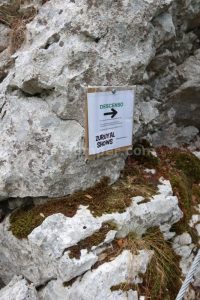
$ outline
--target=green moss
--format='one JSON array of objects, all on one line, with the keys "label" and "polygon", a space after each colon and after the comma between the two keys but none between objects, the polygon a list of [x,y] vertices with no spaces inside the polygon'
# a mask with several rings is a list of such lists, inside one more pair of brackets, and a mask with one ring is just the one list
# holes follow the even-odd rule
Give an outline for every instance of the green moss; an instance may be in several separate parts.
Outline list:
[{"label": "green moss", "polygon": [[181,208],[184,213],[184,216],[187,222],[191,218],[192,212],[192,208],[191,204],[192,200],[192,186],[190,180],[188,180],[187,176],[182,172],[176,173],[178,172],[175,173],[170,175],[170,179],[173,191],[177,195],[179,199],[179,203]]},{"label": "green moss", "polygon": [[183,152],[176,150],[171,155],[172,160],[176,161],[175,162],[175,167],[180,170],[184,172],[184,173],[191,181],[195,183],[199,183],[200,181],[200,161],[196,156],[189,152],[183,151]]},{"label": "green moss", "polygon": [[117,285],[111,287],[110,289],[112,292],[122,290],[120,291],[127,292],[130,290],[137,290],[137,285],[130,283],[126,282],[122,282],[124,283],[121,283]]},{"label": "green moss", "polygon": [[143,165],[147,168],[155,168],[158,166],[159,162],[159,161],[158,157],[155,157],[151,152],[152,148],[146,147],[147,146],[146,144],[138,143],[139,144],[135,144],[133,148],[133,153],[132,158],[139,163]]},{"label": "green moss", "polygon": [[114,186],[109,185],[109,178],[104,178],[101,182],[97,184],[92,188],[90,188],[84,191],[77,192],[70,196],[62,198],[53,199],[48,201],[47,203],[30,208],[22,208],[18,210],[11,214],[10,219],[10,228],[12,232],[16,237],[20,239],[25,238],[31,233],[33,229],[41,224],[45,218],[53,214],[59,213],[63,213],[66,217],[73,217],[76,213],[80,205],[88,206],[94,216],[100,216],[103,214],[117,212],[121,213],[125,211],[127,207],[131,205],[131,198],[135,195],[133,190],[129,189],[126,185],[123,185],[120,181]]},{"label": "green moss", "polygon": [[100,230],[96,232],[92,235],[85,239],[80,241],[78,244],[67,249],[69,252],[70,250],[69,256],[72,260],[72,258],[80,259],[82,249],[87,249],[88,251],[89,252],[93,246],[97,246],[102,243],[105,239],[108,232],[112,230],[116,230],[116,225],[108,222],[103,224]]},{"label": "green moss", "polygon": [[137,289],[140,295],[145,295],[146,299],[157,300],[161,300],[165,299],[166,293],[169,297],[169,299],[175,299],[181,285],[181,271],[179,267],[179,259],[176,255],[171,246],[169,242],[165,241],[163,235],[158,228],[151,228],[141,237],[137,237],[133,234],[129,236],[128,247],[129,249],[138,250],[144,249],[149,250],[153,250],[154,253],[147,269],[147,272],[142,276],[143,280],[143,284],[139,284]]},{"label": "green moss", "polygon": [[[115,212],[122,213],[132,204],[131,198],[135,196],[142,196],[147,199],[157,192],[157,182],[146,181],[145,172],[140,170],[139,166],[135,167],[135,171],[138,175],[123,174],[121,178],[116,183],[112,185],[109,184],[109,178],[104,178],[94,186],[84,191],[79,191],[69,196],[61,198],[49,199],[47,203],[30,208],[21,208],[10,215],[10,228],[15,236],[20,239],[25,238],[31,233],[33,229],[41,224],[45,218],[53,214],[61,213],[68,217],[73,217],[76,213],[80,205],[87,206],[94,216],[100,216],[104,214],[110,214]],[[129,165],[129,171],[132,167],[132,164],[131,167]]]},{"label": "green moss", "polygon": [[40,225],[44,219],[43,218],[40,214],[40,211],[31,210],[24,208],[21,209],[11,214],[10,219],[10,229],[15,236],[20,239],[25,238],[31,233],[33,229]]}]

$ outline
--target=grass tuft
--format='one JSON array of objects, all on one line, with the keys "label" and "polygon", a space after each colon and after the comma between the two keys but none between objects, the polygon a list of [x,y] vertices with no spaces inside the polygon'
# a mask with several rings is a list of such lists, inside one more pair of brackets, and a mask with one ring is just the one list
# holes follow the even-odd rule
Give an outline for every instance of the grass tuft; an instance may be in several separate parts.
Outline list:
[{"label": "grass tuft", "polygon": [[[145,295],[146,299],[156,300],[171,299],[175,299],[177,293],[181,286],[181,271],[179,267],[179,259],[173,250],[169,242],[165,241],[163,235],[158,228],[151,228],[141,237],[136,235],[135,233],[131,233],[123,242],[121,242],[123,249],[128,249],[134,254],[138,254],[138,251],[144,249],[148,251],[153,251],[154,253],[145,274],[140,274],[144,282],[140,284],[134,284],[131,282],[124,282],[116,286],[111,287],[111,291],[118,290],[127,291],[131,289],[136,290],[140,296]],[[168,298],[165,296],[168,295]],[[131,271],[131,265],[130,268]],[[130,276],[131,279],[131,273]]]}]

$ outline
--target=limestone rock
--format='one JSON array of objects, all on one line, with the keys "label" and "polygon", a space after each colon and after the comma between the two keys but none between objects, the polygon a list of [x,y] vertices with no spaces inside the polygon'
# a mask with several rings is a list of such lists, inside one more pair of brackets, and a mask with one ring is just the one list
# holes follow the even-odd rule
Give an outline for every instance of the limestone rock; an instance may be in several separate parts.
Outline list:
[{"label": "limestone rock", "polygon": [[[144,251],[139,251],[139,255],[132,255],[129,251],[125,251],[111,262],[105,263],[96,269],[92,271],[88,271],[82,278],[78,278],[72,285],[68,287],[64,287],[61,282],[57,281],[51,281],[39,294],[42,299],[47,300],[60,299],[58,300],[71,299],[91,300],[110,299],[120,299],[118,300],[124,299],[125,294],[122,291],[112,292],[110,287],[118,285],[128,280],[133,283],[137,283],[140,282],[139,274],[145,273],[147,266],[152,254]],[[131,300],[133,299],[138,300],[137,292],[129,291],[129,297],[132,296]]]},{"label": "limestone rock", "polygon": [[9,50],[10,49],[6,49],[0,53],[0,82],[7,76],[9,69],[9,68],[11,65],[13,61],[12,56],[11,58],[11,54]]},{"label": "limestone rock", "polygon": [[33,231],[28,237],[29,241],[40,247],[43,251],[47,251],[46,255],[52,255],[57,258],[61,257],[65,249],[66,249],[76,244],[80,241],[91,235],[96,231],[100,229],[102,223],[91,215],[90,211],[83,207],[83,208],[77,211],[76,215],[72,218],[68,218],[61,214],[56,214],[49,217],[43,221],[42,225],[33,230]]},{"label": "limestone rock", "polygon": [[[153,42],[157,34],[157,25],[162,39],[162,31],[169,30],[162,25],[167,21],[169,26],[170,15],[159,19],[159,25],[152,24],[152,19],[166,12],[173,1],[169,0],[143,1],[138,2],[109,0],[105,2],[79,1],[66,1],[64,6],[62,0],[53,0],[47,2],[39,9],[41,1],[34,1],[34,5],[39,8],[38,14],[31,23],[27,25],[27,38],[21,49],[14,56],[15,64],[0,87],[2,95],[0,101],[1,112],[0,125],[1,130],[0,139],[0,199],[12,197],[47,197],[67,195],[75,190],[85,188],[92,185],[105,175],[111,177],[111,181],[115,181],[124,165],[124,155],[117,155],[88,162],[85,161],[83,140],[84,136],[84,104],[87,86],[98,85],[102,86],[113,85],[119,86],[132,84],[143,80],[145,70],[155,54],[157,45]],[[157,116],[158,111],[153,102],[152,117],[139,120],[139,128],[150,122]]]},{"label": "limestone rock", "polygon": [[19,100],[18,95],[8,98],[0,99],[1,106],[1,129],[0,162],[1,181],[0,184],[0,198],[16,197],[59,196],[70,194],[76,189],[80,189],[92,185],[103,176],[109,176],[112,181],[116,180],[119,174],[119,170],[123,168],[124,164],[123,156],[103,158],[95,161],[85,162],[83,154],[83,129],[79,123],[73,120],[64,121],[59,119],[51,111],[47,103],[37,98],[30,98],[28,102],[23,95]]},{"label": "limestone rock", "polygon": [[[194,55],[188,58],[178,69],[178,71],[183,78],[184,82],[178,89],[174,91],[172,95],[173,107],[176,112],[175,118],[175,122],[182,125],[192,125],[199,128],[199,114],[200,110],[199,97],[199,93],[200,83],[198,78],[200,62],[200,52],[198,49]],[[190,118],[192,114],[192,119]]]},{"label": "limestone rock", "polygon": [[178,236],[174,239],[174,243],[179,245],[181,246],[186,245],[190,245],[192,243],[192,239],[190,235],[191,234],[186,233],[182,233],[184,234]]},{"label": "limestone rock", "polygon": [[[34,229],[27,239],[18,240],[9,229],[9,218],[7,217],[0,225],[0,238],[1,242],[0,253],[0,271],[2,279],[7,285],[14,275],[21,274],[37,286],[39,286],[51,280],[57,279],[62,282],[69,281],[73,278],[81,275],[90,269],[96,262],[103,249],[113,241],[115,237],[124,237],[130,232],[135,232],[142,235],[149,227],[160,227],[166,238],[170,239],[173,235],[170,231],[172,225],[180,220],[182,213],[178,205],[177,197],[173,196],[171,186],[168,180],[161,179],[158,188],[158,193],[151,198],[148,203],[143,203],[143,197],[133,197],[132,204],[124,213],[115,213],[102,215],[101,217],[94,217],[87,208],[81,206],[74,217],[69,218],[61,214],[57,214],[47,217],[40,226]],[[92,247],[90,251],[86,249],[82,249],[80,259],[70,258],[68,248],[74,245],[97,232],[105,222],[114,222],[118,228],[115,230],[110,230],[101,244]]]},{"label": "limestone rock", "polygon": [[177,255],[181,257],[180,265],[183,275],[186,276],[191,266],[195,256],[194,257],[193,251],[195,250],[195,246],[192,242],[192,240],[191,236],[187,233],[183,233],[182,235],[179,235],[174,238],[173,243],[173,248]]},{"label": "limestone rock", "polygon": [[9,27],[4,25],[5,24],[0,24],[0,52],[1,52],[7,48],[9,44],[9,35],[10,31]]},{"label": "limestone rock", "polygon": [[0,300],[28,300],[26,299],[33,300],[37,300],[39,299],[37,295],[37,293],[35,289],[32,285],[29,285],[27,281],[21,277],[19,275],[17,278],[17,276],[13,278],[13,279],[7,286],[0,290]]},{"label": "limestone rock", "polygon": [[143,203],[144,198],[139,196],[140,197],[134,197],[132,206],[123,214],[112,214],[111,216],[107,215],[103,216],[104,221],[114,220],[118,226],[119,230],[118,235],[123,236],[132,231],[140,234],[145,232],[148,228],[153,227],[161,227],[166,224],[168,224],[168,228],[163,231],[167,238],[167,235],[172,225],[180,220],[183,215],[178,205],[178,200],[176,196],[173,196],[173,193],[171,185],[169,181],[161,179],[158,188],[158,193],[151,198],[148,203]]}]

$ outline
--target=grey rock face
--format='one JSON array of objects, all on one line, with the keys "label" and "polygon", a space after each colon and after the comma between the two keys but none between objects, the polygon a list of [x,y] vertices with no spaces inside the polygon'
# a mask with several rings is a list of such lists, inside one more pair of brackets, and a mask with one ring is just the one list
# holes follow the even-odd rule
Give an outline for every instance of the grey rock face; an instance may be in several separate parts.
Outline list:
[{"label": "grey rock face", "polygon": [[2,97],[1,102],[1,133],[2,131],[0,151],[1,162],[0,169],[1,173],[0,190],[0,198],[14,197],[39,196],[57,196],[71,193],[75,189],[79,189],[93,184],[103,176],[109,176],[113,181],[117,179],[119,170],[124,167],[123,156],[119,156],[111,159],[101,159],[86,163],[83,156],[83,129],[79,123],[73,120],[64,121],[56,117],[51,111],[47,103],[43,100],[36,98],[31,98],[27,101],[25,97],[21,95],[20,99],[17,95],[9,98]]},{"label": "grey rock face", "polygon": [[[1,92],[0,103],[0,200],[12,197],[21,197],[62,196],[92,185],[104,176],[110,176],[112,181],[116,180],[124,164],[125,155],[118,155],[86,163],[84,155],[84,105],[87,86],[130,85],[137,85],[137,96],[134,125],[135,139],[142,136],[148,138],[155,144],[179,145],[195,138],[199,131],[198,115],[199,111],[198,97],[199,83],[191,77],[193,66],[198,64],[198,51],[194,57],[190,57],[198,47],[198,33],[195,26],[186,24],[184,20],[194,21],[199,12],[199,7],[195,1],[182,1],[182,6],[176,1],[169,0],[137,1],[83,1],[76,2],[56,0],[49,1],[42,6],[42,1],[25,2],[21,9],[28,9],[33,4],[38,10],[38,15],[27,26],[26,41],[14,56],[15,64],[8,74],[10,59],[7,48],[0,55],[0,77],[3,81],[0,85]],[[187,26],[192,29],[187,33]]]},{"label": "grey rock face", "polygon": [[[125,251],[120,255],[112,261],[104,264],[95,270],[87,272],[81,279],[77,279],[74,284],[70,287],[63,287],[62,283],[58,281],[53,281],[48,284],[39,294],[40,298],[46,300],[50,300],[57,299],[61,300],[68,299],[96,300],[107,299],[118,300],[127,299],[126,292],[119,291],[113,292],[111,291],[111,287],[119,284],[126,281],[128,277],[132,283],[136,283],[140,282],[140,274],[146,273],[147,266],[151,258],[152,252],[143,251],[139,251],[138,255],[132,255],[130,251]],[[137,291],[130,290],[128,299],[134,300],[138,300]]]},{"label": "grey rock face", "polygon": [[184,80],[184,82],[178,89],[174,91],[171,97],[173,107],[176,111],[175,119],[176,123],[187,125],[192,125],[198,128],[200,127],[199,114],[200,116],[200,98],[199,94],[200,88],[200,82],[199,78],[200,72],[200,52],[198,49],[194,54],[194,55],[188,58],[183,64],[178,67],[178,71],[181,75]]},{"label": "grey rock face", "polygon": [[38,300],[37,292],[33,286],[29,285],[27,281],[21,277],[19,276],[17,276],[12,279],[12,280],[7,286],[0,290],[0,300],[28,300],[26,299],[33,300]]}]

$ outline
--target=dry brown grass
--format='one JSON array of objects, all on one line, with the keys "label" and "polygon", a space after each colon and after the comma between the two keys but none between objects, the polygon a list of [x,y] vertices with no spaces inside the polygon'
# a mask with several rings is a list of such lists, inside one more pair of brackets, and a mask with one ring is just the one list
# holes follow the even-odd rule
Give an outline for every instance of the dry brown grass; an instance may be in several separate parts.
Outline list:
[{"label": "dry brown grass", "polygon": [[122,249],[126,249],[130,250],[134,254],[138,254],[138,251],[144,249],[148,251],[153,251],[153,255],[148,267],[146,274],[140,274],[143,280],[143,284],[132,284],[131,275],[131,261],[130,264],[130,281],[124,282],[117,286],[112,287],[111,290],[119,289],[125,291],[132,289],[137,290],[139,295],[145,295],[145,299],[156,300],[174,300],[176,296],[181,285],[181,272],[179,266],[179,259],[174,252],[169,242],[165,241],[163,235],[158,228],[151,228],[141,237],[133,233],[129,234],[129,236],[125,239],[117,241],[121,246]]}]

